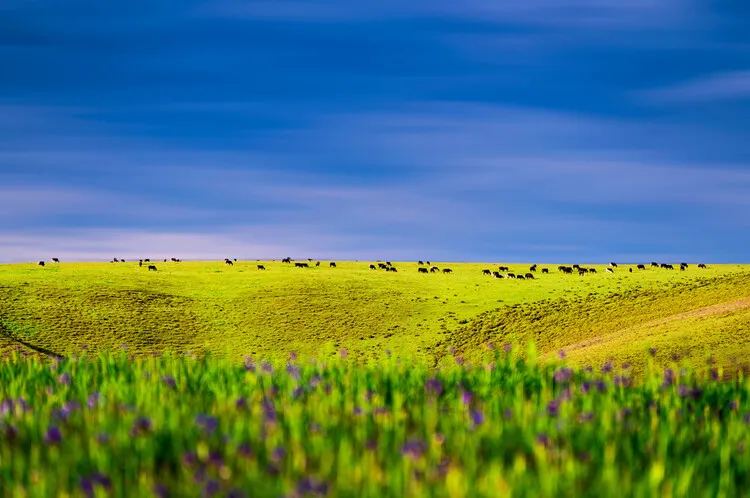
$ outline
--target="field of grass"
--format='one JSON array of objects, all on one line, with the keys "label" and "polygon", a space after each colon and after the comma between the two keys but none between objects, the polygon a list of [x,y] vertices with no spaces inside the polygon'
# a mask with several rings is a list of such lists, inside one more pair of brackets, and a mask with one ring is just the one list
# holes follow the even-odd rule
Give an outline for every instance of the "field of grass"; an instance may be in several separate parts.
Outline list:
[{"label": "field of grass", "polygon": [[522,355],[504,347],[491,350],[492,362],[472,367],[459,358],[435,371],[427,364],[383,356],[373,367],[338,356],[314,363],[293,359],[270,363],[248,357],[243,363],[208,357],[140,357],[129,360],[127,351],[53,361],[18,354],[0,360],[0,497],[96,496],[363,497],[399,496],[464,498],[476,496],[553,497],[715,497],[743,496],[750,485],[749,423],[750,385],[741,375],[730,381],[717,383],[721,370],[700,378],[679,367],[647,376],[645,383],[631,384],[629,370],[606,365],[602,370],[571,369],[560,363],[537,363],[533,349]]},{"label": "field of grass", "polygon": [[[415,262],[393,262],[399,273],[368,269],[370,262],[339,262],[336,269],[326,265],[304,269],[277,262],[237,261],[232,267],[220,262],[156,263],[160,271],[150,272],[134,263],[52,263],[43,268],[30,264],[0,265],[0,349],[7,351],[21,343],[28,352],[37,349],[65,355],[80,351],[83,344],[93,351],[125,344],[136,354],[154,351],[212,351],[237,360],[251,354],[278,359],[293,351],[304,357],[320,357],[327,345],[332,352],[346,346],[353,358],[374,362],[387,348],[435,365],[444,360],[451,346],[472,361],[481,361],[485,343],[534,340],[542,355],[553,355],[560,349],[568,350],[570,360],[600,364],[607,359],[632,362],[637,371],[643,371],[643,353],[650,345],[660,348],[655,361],[668,363],[674,354],[702,360],[709,348],[719,363],[728,366],[747,356],[750,336],[750,265],[711,265],[705,270],[691,265],[685,272],[651,268],[631,273],[622,264],[613,275],[605,273],[605,265],[593,265],[599,272],[582,276],[561,274],[555,264],[538,264],[551,269],[549,274],[536,273],[534,281],[501,280],[481,275],[481,269],[496,269],[498,264],[432,262],[439,267],[452,267],[453,274],[420,274]],[[517,273],[526,273],[529,264],[506,264]],[[266,272],[255,269],[258,263],[266,265]]]}]

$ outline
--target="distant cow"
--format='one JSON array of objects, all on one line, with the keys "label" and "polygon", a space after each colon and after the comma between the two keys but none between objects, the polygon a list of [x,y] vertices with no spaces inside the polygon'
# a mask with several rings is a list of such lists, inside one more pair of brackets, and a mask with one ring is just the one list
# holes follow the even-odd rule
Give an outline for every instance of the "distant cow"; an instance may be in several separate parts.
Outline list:
[{"label": "distant cow", "polygon": [[388,268],[387,271],[396,272],[397,272],[397,268],[392,266]]},{"label": "distant cow", "polygon": [[582,276],[586,273],[583,269],[579,269],[578,272],[579,275]]},{"label": "distant cow", "polygon": [[441,270],[436,266],[434,266],[430,268],[430,272],[437,272]]},{"label": "distant cow", "polygon": [[386,269],[386,271],[388,267],[389,266],[383,263],[378,263],[378,268],[382,269]]},{"label": "distant cow", "polygon": [[606,271],[606,273],[612,273],[613,275],[614,271],[613,268],[607,268]]},{"label": "distant cow", "polygon": [[45,266],[45,262],[43,261],[39,261],[38,264],[39,266],[43,266],[43,267]]},{"label": "distant cow", "polygon": [[391,262],[390,261],[386,261],[385,263],[387,266],[391,266]]},{"label": "distant cow", "polygon": [[598,271],[594,268],[589,268],[589,272],[594,273],[595,273]]},{"label": "distant cow", "polygon": [[699,268],[705,269],[708,267],[705,264],[701,263],[700,263],[696,266]]},{"label": "distant cow", "polygon": [[547,268],[542,268],[541,271],[543,274],[547,274],[549,273],[549,269]]},{"label": "distant cow", "polygon": [[142,267],[143,263],[143,260],[139,260],[139,267]]},{"label": "distant cow", "polygon": [[418,268],[418,272],[421,273],[428,273],[428,269],[423,267],[419,267],[421,268]]},{"label": "distant cow", "polygon": [[638,264],[637,267],[637,269],[641,270],[645,270],[646,269],[644,264]]},{"label": "distant cow", "polygon": [[424,262],[420,260],[419,262],[418,260],[418,265],[423,265],[424,263]]},{"label": "distant cow", "polygon": [[121,264],[122,263],[123,263],[127,262],[123,259],[120,259]]},{"label": "distant cow", "polygon": [[535,272],[537,268],[537,265],[535,264],[533,265],[529,268],[530,273],[531,272]]},{"label": "distant cow", "polygon": [[225,259],[225,264],[230,265],[234,266],[233,265],[233,261],[228,259],[226,261]]},{"label": "distant cow", "polygon": [[51,258],[52,262],[59,263],[59,259],[57,258]]},{"label": "distant cow", "polygon": [[333,268],[337,267],[336,263],[334,262],[330,262],[329,265],[329,267],[333,267]]},{"label": "distant cow", "polygon": [[516,279],[524,280],[526,278],[522,275],[518,275],[517,274]]},{"label": "distant cow", "polygon": [[580,269],[580,265],[576,264],[572,265],[572,268],[578,270],[576,269]]},{"label": "distant cow", "polygon": [[609,264],[612,268],[616,268],[618,265],[614,262],[610,262]]},{"label": "distant cow", "polygon": [[431,265],[430,261],[426,261],[425,263],[428,267],[429,266]]},{"label": "distant cow", "polygon": [[149,272],[150,270],[157,271],[157,267],[154,265],[149,265],[148,268]]},{"label": "distant cow", "polygon": [[659,267],[659,264],[656,262],[652,262],[649,264],[653,267]]},{"label": "distant cow", "polygon": [[312,262],[314,260],[312,258],[308,258],[308,262]]},{"label": "distant cow", "polygon": [[495,278],[505,278],[497,271],[492,272],[492,274]]},{"label": "distant cow", "polygon": [[685,271],[686,267],[684,266],[680,266],[680,271]]},{"label": "distant cow", "polygon": [[113,262],[119,262],[118,258],[113,258]]},{"label": "distant cow", "polygon": [[525,276],[528,279],[534,279],[534,277],[533,273],[526,273]]},{"label": "distant cow", "polygon": [[295,262],[295,267],[304,268],[309,268],[309,267],[308,263],[305,263]]},{"label": "distant cow", "polygon": [[629,268],[628,270],[631,274],[633,270],[632,269],[632,268]]},{"label": "distant cow", "polygon": [[441,272],[446,273],[452,273],[452,270],[449,268],[445,268],[441,270],[443,271]]},{"label": "distant cow", "polygon": [[512,273],[508,273],[504,276],[506,276],[506,278],[515,279],[516,277],[516,275]]},{"label": "distant cow", "polygon": [[150,262],[150,259],[148,258],[142,260],[145,262]]},{"label": "distant cow", "polygon": [[686,269],[688,266],[688,264],[684,262],[682,262],[681,261],[680,266],[684,266]]},{"label": "distant cow", "polygon": [[267,269],[263,266],[265,265],[257,265],[257,269],[260,270],[265,270]]},{"label": "distant cow", "polygon": [[291,258],[288,257],[281,259],[282,263],[291,263]]},{"label": "distant cow", "polygon": [[320,261],[317,261],[315,266],[318,267],[320,266]]},{"label": "distant cow", "polygon": [[488,269],[484,269],[483,271],[482,269],[482,274],[485,275],[491,275],[491,271]]},{"label": "distant cow", "polygon": [[378,268],[373,264],[370,264],[369,267],[370,269],[375,270]]},{"label": "distant cow", "polygon": [[500,272],[507,271],[505,272],[509,271],[509,267],[505,266],[499,266],[498,269]]}]

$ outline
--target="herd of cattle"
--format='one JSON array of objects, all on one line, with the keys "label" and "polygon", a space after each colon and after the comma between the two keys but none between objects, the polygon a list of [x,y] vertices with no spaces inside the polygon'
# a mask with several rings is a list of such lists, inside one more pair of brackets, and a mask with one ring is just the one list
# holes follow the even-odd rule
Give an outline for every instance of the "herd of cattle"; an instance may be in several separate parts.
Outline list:
[{"label": "herd of cattle", "polygon": [[[532,264],[526,273],[515,273],[507,266],[499,266],[498,270],[484,269],[480,273],[500,279],[533,279],[538,267],[538,264]],[[590,273],[598,273],[594,267],[584,267],[575,263],[570,266],[560,265],[556,269],[564,274],[572,274],[576,273],[581,276]],[[440,273],[449,274],[454,271],[450,268],[440,268],[431,264],[430,261],[418,261],[418,273]],[[397,268],[389,261],[383,262],[368,265],[370,270],[384,270],[388,272],[398,272]],[[309,258],[306,262],[297,262],[288,257],[282,259],[281,263],[290,264],[294,262],[295,267],[302,268],[310,268],[313,259]],[[651,262],[650,267],[674,270],[674,266],[670,264]],[[606,269],[606,273],[614,273],[619,264],[611,261]],[[237,259],[225,258],[224,264],[233,266]],[[679,267],[680,271],[684,271],[689,267],[688,263],[680,262]],[[143,267],[143,263],[152,263],[149,258],[139,260],[139,267]],[[156,265],[148,264],[146,268],[150,271],[157,271]],[[637,264],[636,270],[646,270],[647,266],[643,264]],[[112,263],[126,263],[124,259],[113,258]],[[541,268],[540,273],[549,274],[549,268]],[[264,265],[258,263],[257,270],[266,270]],[[330,268],[336,268],[336,261],[328,263]],[[697,268],[708,268],[704,263],[698,263]],[[180,262],[183,260],[173,257],[170,262]],[[60,262],[58,258],[50,258],[55,264]],[[45,266],[45,261],[39,261],[38,266]],[[318,261],[313,265],[318,267],[322,264]],[[628,271],[632,273],[634,268],[630,267]],[[169,261],[164,258],[164,262]]]}]

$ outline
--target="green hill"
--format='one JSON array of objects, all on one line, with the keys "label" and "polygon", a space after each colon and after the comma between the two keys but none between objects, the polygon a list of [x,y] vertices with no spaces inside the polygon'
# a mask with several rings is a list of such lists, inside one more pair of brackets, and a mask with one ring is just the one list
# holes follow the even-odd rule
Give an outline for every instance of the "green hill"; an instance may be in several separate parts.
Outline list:
[{"label": "green hill", "polygon": [[[483,269],[496,270],[499,264],[433,263],[441,268],[450,267],[454,273],[418,274],[416,262],[393,262],[399,272],[368,269],[371,262],[339,262],[336,269],[324,262],[320,267],[300,268],[279,262],[238,261],[232,266],[219,262],[157,263],[157,273],[133,263],[60,263],[40,267],[29,264],[0,265],[0,349],[7,350],[22,342],[24,348],[48,351],[64,355],[79,351],[84,344],[90,349],[127,345],[130,352],[209,350],[237,359],[249,354],[280,358],[292,351],[304,356],[319,356],[324,352],[346,347],[352,356],[366,360],[380,357],[386,348],[436,363],[445,359],[451,346],[470,359],[483,356],[486,343],[535,340],[542,355],[565,349],[572,361],[599,363],[606,360],[639,362],[646,347],[658,347],[657,358],[670,359],[672,354],[702,359],[709,348],[723,364],[732,365],[732,357],[741,358],[750,337],[748,303],[750,296],[750,265],[711,265],[705,270],[691,265],[686,271],[621,266],[610,275],[603,265],[586,265],[597,268],[597,274],[563,275],[555,264],[539,265],[550,269],[549,275],[536,272],[534,280],[496,279],[482,274]],[[509,263],[512,272],[527,273],[529,264]],[[255,265],[263,264],[268,270],[259,272]]]}]

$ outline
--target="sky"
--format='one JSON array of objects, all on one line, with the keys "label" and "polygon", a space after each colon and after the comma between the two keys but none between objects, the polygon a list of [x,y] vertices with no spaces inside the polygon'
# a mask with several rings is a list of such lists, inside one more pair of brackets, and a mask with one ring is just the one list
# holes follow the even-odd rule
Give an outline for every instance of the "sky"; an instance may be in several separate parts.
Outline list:
[{"label": "sky", "polygon": [[281,0],[180,0],[109,2],[98,0],[1,0],[0,5],[0,263],[58,258],[69,261],[181,257],[185,259],[296,259],[568,262],[673,261],[750,263],[750,2],[743,0],[541,0],[507,1],[381,0],[376,2]]}]

